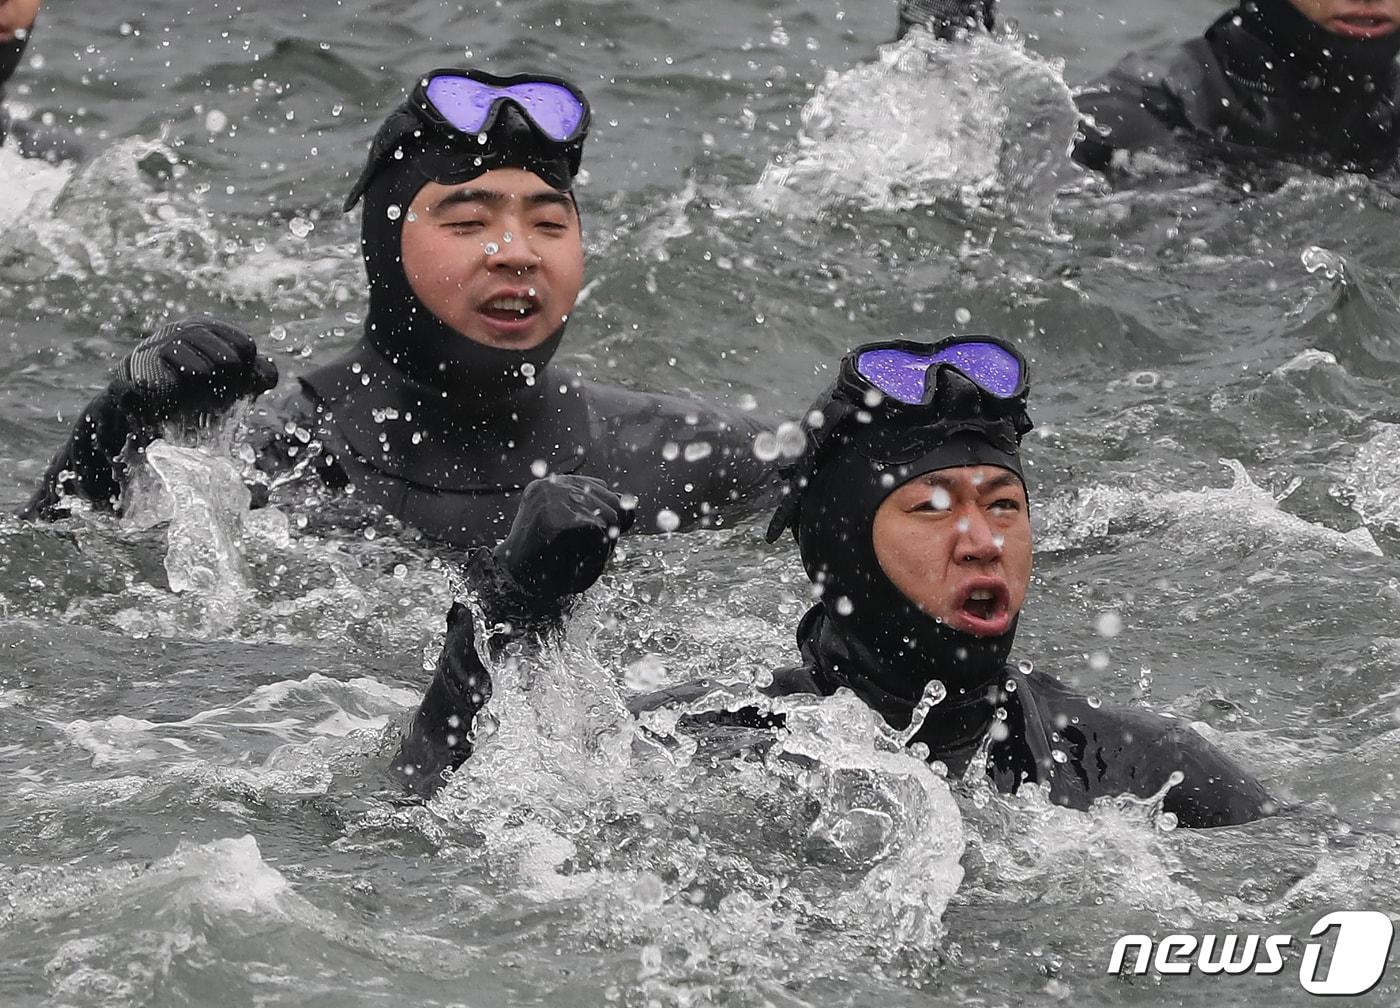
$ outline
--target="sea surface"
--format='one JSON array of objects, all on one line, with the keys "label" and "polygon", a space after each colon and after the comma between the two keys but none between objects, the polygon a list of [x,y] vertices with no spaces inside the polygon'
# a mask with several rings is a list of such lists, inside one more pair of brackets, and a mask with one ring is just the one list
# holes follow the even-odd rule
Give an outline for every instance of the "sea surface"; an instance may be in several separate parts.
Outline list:
[{"label": "sea surface", "polygon": [[[773,418],[799,416],[845,349],[874,338],[987,331],[1017,340],[1033,362],[1035,433],[1027,439],[1037,565],[1016,655],[1102,699],[1183,717],[1260,775],[1282,803],[1280,815],[1242,828],[1191,833],[1133,801],[1069,813],[1032,788],[1010,799],[920,765],[845,698],[794,704],[786,760],[718,754],[660,713],[639,727],[624,711],[629,693],[705,675],[738,695],[795,654],[791,633],[810,596],[792,546],[764,544],[761,521],[713,534],[632,537],[549,653],[519,655],[496,670],[495,733],[442,797],[424,806],[400,800],[380,773],[440,646],[455,557],[411,536],[318,528],[314,506],[248,511],[234,431],[154,449],[142,492],[122,520],[83,513],[56,525],[0,524],[0,1006],[792,1006],[1304,1004],[1297,955],[1315,920],[1331,910],[1400,911],[1400,316],[1395,183],[1295,174],[1249,191],[1163,160],[1132,165],[1136,185],[1112,190],[1067,162],[1072,92],[1127,50],[1199,33],[1217,12],[1202,0],[1104,5],[1003,4],[1011,32],[954,49],[920,40],[889,47],[896,13],[884,4],[516,0],[476,6],[430,0],[109,5],[50,0],[9,100],[19,110],[77,128],[92,157],[74,170],[23,162],[0,148],[0,512],[17,510],[84,404],[149,325],[208,311],[247,328],[290,379],[352,345],[366,305],[355,218],[338,209],[376,123],[421,70],[467,62],[493,69],[548,68],[582,83],[595,108],[580,197],[590,271],[561,359],[602,380],[711,398]],[[1105,965],[1122,934],[1298,935],[1286,969],[1276,976],[1109,976]],[[1400,1000],[1397,964],[1365,1002]]]}]

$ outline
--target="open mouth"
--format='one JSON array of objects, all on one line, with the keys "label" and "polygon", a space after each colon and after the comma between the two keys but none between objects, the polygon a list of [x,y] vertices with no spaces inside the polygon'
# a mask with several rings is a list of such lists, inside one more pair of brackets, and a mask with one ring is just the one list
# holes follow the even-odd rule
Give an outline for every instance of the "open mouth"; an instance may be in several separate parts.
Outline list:
[{"label": "open mouth", "polygon": [[998,579],[981,579],[964,587],[958,600],[956,612],[963,629],[979,635],[995,635],[1005,632],[1010,622],[1009,604],[1010,600],[1008,588]]},{"label": "open mouth", "polygon": [[511,294],[509,295],[499,295],[488,300],[479,309],[482,314],[497,321],[507,322],[527,320],[540,312],[539,300],[530,294]]}]

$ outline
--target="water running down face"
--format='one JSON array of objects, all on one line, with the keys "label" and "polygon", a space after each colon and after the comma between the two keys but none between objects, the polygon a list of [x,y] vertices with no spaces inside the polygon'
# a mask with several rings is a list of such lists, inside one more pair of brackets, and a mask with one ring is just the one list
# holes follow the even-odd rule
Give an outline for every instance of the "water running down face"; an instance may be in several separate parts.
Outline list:
[{"label": "water running down face", "polygon": [[993,637],[1008,633],[1025,600],[1032,564],[1032,540],[1026,492],[1018,476],[997,466],[979,465],[936,470],[909,480],[886,497],[876,512],[872,534],[876,558],[890,583],[922,612],[954,629],[980,637]]},{"label": "water running down face", "polygon": [[457,186],[427,182],[413,199],[403,225],[401,242],[403,270],[417,298],[444,324],[475,342],[503,349],[526,350],[544,343],[569,317],[583,282],[583,255],[579,217],[571,195],[557,191],[533,173],[520,168],[498,168]]},{"label": "water running down face", "polygon": [[1294,6],[1311,21],[1336,35],[1361,40],[1385,37],[1400,29],[1400,0],[1289,0]]}]

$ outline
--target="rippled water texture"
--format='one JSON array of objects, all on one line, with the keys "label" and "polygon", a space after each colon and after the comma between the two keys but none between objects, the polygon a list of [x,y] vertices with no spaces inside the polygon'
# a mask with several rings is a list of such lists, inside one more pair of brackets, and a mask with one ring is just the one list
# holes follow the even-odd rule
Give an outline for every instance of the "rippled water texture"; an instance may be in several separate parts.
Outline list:
[{"label": "rippled water texture", "polygon": [[[289,376],[351,344],[364,303],[355,224],[337,212],[372,127],[415,69],[470,60],[501,70],[548,61],[587,87],[596,107],[582,198],[591,279],[564,346],[567,359],[603,379],[709,396],[779,417],[801,410],[843,350],[871,337],[985,330],[1018,339],[1034,362],[1037,431],[1029,443],[1039,554],[1018,653],[1091,693],[1184,716],[1261,774],[1288,809],[1249,828],[1189,834],[1132,802],[1080,814],[938,778],[843,698],[790,704],[794,730],[780,750],[676,730],[676,711],[629,719],[629,692],[703,675],[729,684],[714,702],[741,702],[765,671],[794,657],[790,634],[808,593],[791,547],[766,548],[755,525],[711,536],[632,539],[553,653],[513,658],[497,670],[496,732],[444,795],[426,807],[402,804],[378,773],[440,643],[452,558],[420,542],[323,529],[305,509],[247,512],[225,430],[203,450],[157,445],[138,506],[121,522],[84,515],[51,527],[0,522],[0,1003],[8,1005],[556,1005],[1293,1004],[1304,998],[1295,976],[1120,980],[1104,974],[1114,939],[1127,932],[1302,933],[1332,908],[1400,910],[1396,765],[1400,750],[1400,416],[1395,197],[1370,181],[1300,176],[1253,196],[1158,163],[1134,190],[1110,191],[1065,162],[1069,90],[1128,48],[1199,31],[1216,12],[1204,1],[1065,9],[1013,2],[1021,35],[954,53],[918,42],[885,51],[894,5],[516,2],[474,9],[432,0],[119,6],[51,2],[12,101],[34,113],[73,116],[94,156],[75,171],[24,164],[0,150],[0,507],[14,511],[76,415],[144,325],[168,315],[212,310],[249,328]],[[1372,997],[1393,1004],[1400,990],[1395,969]]]}]

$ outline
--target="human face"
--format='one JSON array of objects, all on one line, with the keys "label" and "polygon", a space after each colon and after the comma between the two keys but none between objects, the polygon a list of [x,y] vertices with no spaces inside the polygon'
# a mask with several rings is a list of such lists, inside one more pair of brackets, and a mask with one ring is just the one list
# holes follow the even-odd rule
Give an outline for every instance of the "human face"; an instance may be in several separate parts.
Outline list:
[{"label": "human face", "polygon": [[1333,33],[1344,37],[1362,39],[1379,38],[1400,30],[1400,0],[1290,0],[1296,8],[1312,21]]},{"label": "human face", "polygon": [[562,325],[573,308],[582,283],[583,257],[579,218],[571,195],[558,192],[532,173],[519,168],[501,168],[454,187],[429,181],[412,201],[402,229],[402,262],[406,277],[418,298],[439,320],[469,339],[496,348],[526,350],[542,344]]},{"label": "human face", "polygon": [[1025,489],[1016,475],[1000,467],[981,465],[939,470],[910,480],[887,497],[876,512],[872,538],[878,563],[892,584],[924,613],[958,630],[983,637],[998,636],[1009,631],[1025,600],[1032,563],[1031,530]]},{"label": "human face", "polygon": [[40,4],[40,0],[0,0],[0,41],[11,41],[19,30],[28,30],[34,23]]}]

